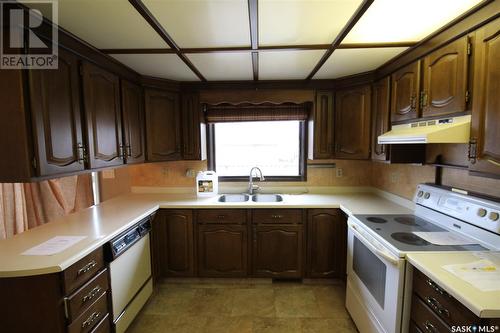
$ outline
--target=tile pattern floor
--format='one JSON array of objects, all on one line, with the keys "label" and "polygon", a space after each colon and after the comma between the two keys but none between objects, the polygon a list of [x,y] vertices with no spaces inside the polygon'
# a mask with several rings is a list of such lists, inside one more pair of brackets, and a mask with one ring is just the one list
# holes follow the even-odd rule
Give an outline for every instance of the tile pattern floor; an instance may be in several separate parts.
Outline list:
[{"label": "tile pattern floor", "polygon": [[170,281],[160,283],[156,292],[132,324],[126,333],[156,333],[171,332],[188,333],[206,332],[229,333],[293,333],[297,332],[310,333],[334,332],[339,333],[356,333],[356,329],[344,306],[345,298],[345,286],[341,284],[273,283],[269,281],[239,280],[212,280],[205,281],[193,280],[188,282]]}]

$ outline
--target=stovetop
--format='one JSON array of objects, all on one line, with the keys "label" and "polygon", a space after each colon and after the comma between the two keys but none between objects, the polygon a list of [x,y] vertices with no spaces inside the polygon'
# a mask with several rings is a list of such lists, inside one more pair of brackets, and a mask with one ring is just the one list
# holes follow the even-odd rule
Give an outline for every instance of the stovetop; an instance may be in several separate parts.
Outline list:
[{"label": "stovetop", "polygon": [[440,232],[449,231],[435,224],[415,215],[355,215],[354,217],[367,226],[370,230],[379,235],[382,239],[390,244],[400,252],[431,251],[487,251],[488,249],[478,244],[470,245],[434,245],[411,232]]}]

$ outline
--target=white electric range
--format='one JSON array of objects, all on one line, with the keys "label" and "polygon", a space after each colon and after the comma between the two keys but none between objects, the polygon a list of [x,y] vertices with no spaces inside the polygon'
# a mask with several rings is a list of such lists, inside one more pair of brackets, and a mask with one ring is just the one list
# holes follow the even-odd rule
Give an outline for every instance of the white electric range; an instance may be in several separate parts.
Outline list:
[{"label": "white electric range", "polygon": [[[447,188],[421,184],[417,188],[414,200],[416,207],[414,215],[389,214],[385,215],[354,215],[348,219],[348,243],[346,307],[361,333],[396,333],[408,331],[411,290],[411,268],[404,257],[410,252],[445,251],[500,251],[500,202],[496,199],[458,193]],[[427,236],[441,236],[432,239]]]}]

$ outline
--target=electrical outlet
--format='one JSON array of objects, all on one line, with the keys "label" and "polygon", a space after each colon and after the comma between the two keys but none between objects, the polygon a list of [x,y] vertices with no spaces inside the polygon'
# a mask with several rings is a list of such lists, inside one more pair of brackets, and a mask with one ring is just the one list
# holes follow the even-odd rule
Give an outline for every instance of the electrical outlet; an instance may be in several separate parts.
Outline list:
[{"label": "electrical outlet", "polygon": [[336,177],[343,177],[343,169],[341,168],[337,168],[336,171]]},{"label": "electrical outlet", "polygon": [[186,172],[186,177],[189,178],[194,178],[196,175],[196,173],[194,169],[187,169]]},{"label": "electrical outlet", "polygon": [[397,172],[392,172],[390,175],[390,179],[391,183],[397,183],[399,180],[399,173]]},{"label": "electrical outlet", "polygon": [[168,167],[164,167],[160,170],[162,171],[162,175],[165,177],[167,177],[169,173],[169,171]]}]

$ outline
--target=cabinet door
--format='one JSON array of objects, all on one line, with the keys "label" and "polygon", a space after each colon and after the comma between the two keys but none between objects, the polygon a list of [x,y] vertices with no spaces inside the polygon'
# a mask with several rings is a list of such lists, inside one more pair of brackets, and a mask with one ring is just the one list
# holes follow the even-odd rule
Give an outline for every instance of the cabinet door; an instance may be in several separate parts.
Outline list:
[{"label": "cabinet door", "polygon": [[126,81],[122,80],[121,85],[122,95],[121,93],[122,101],[124,137],[124,150],[125,158],[127,163],[142,163],[145,159],[145,145],[144,130],[145,126],[144,119],[143,96],[141,87]]},{"label": "cabinet door", "polygon": [[333,92],[325,91],[317,91],[316,98],[314,120],[314,138],[313,155],[314,159],[328,159],[333,157],[334,149],[334,115]]},{"label": "cabinet door", "polygon": [[389,130],[390,124],[389,114],[390,90],[390,78],[388,77],[378,81],[373,85],[372,94],[372,139],[371,158],[375,160],[380,160],[384,161],[388,159],[388,154],[387,145],[380,145],[377,143],[378,137]]},{"label": "cabinet door", "polygon": [[339,158],[358,159],[365,159],[369,158],[370,148],[370,85],[357,88],[345,90],[337,92],[335,97],[336,101],[335,142],[335,157]]},{"label": "cabinet door", "polygon": [[391,94],[391,121],[396,122],[410,120],[418,118],[419,114],[419,101],[420,77],[420,61],[408,65],[394,73],[391,78],[392,85]]},{"label": "cabinet door", "polygon": [[339,209],[313,209],[308,211],[307,230],[307,272],[309,277],[324,277],[345,278],[346,260],[347,234],[346,221]]},{"label": "cabinet door", "polygon": [[464,37],[432,53],[423,59],[423,80],[422,103],[421,107],[422,111],[422,117],[437,116],[466,111],[466,98],[467,84],[468,62],[469,58],[467,54],[468,37]]},{"label": "cabinet door", "polygon": [[145,93],[146,127],[147,133],[147,156],[149,161],[158,161],[179,160],[181,157],[181,133],[180,128],[181,124],[179,102],[179,95],[175,93],[165,91],[148,89]]},{"label": "cabinet door", "polygon": [[243,277],[247,275],[247,225],[204,225],[202,224],[198,226],[198,271],[200,276],[205,277]]},{"label": "cabinet door", "polygon": [[31,111],[33,124],[35,150],[38,164],[38,176],[44,176],[84,170],[83,148],[84,144],[82,136],[82,116],[80,106],[79,68],[78,59],[75,55],[61,49],[58,57],[59,63],[58,70],[29,70]]},{"label": "cabinet door", "polygon": [[194,276],[195,271],[194,266],[194,254],[193,241],[194,237],[193,230],[193,226],[192,211],[188,210],[160,210],[158,218],[153,222],[162,224],[159,228],[160,232],[158,243],[163,244],[160,256],[161,263],[161,271],[163,276],[170,276],[185,277]]},{"label": "cabinet door", "polygon": [[272,277],[295,278],[302,277],[303,271],[303,225],[255,225],[253,228],[253,275],[259,277]]},{"label": "cabinet door", "polygon": [[206,148],[202,146],[205,144],[205,131],[206,125],[202,122],[201,107],[198,93],[186,93],[182,95],[181,102],[182,135],[183,146],[182,153],[183,160],[201,160],[206,159]]},{"label": "cabinet door", "polygon": [[500,18],[476,31],[475,64],[475,69],[476,75],[474,79],[475,84],[474,89],[473,109],[472,118],[471,136],[473,152],[475,151],[475,157],[471,158],[469,168],[471,170],[488,173],[496,175],[500,175],[500,84]]},{"label": "cabinet door", "polygon": [[121,113],[120,100],[120,88],[119,79],[117,76],[89,63],[83,64],[83,77],[85,110],[87,123],[89,150],[88,148],[90,168],[106,167],[119,165],[124,163],[123,154]]}]

